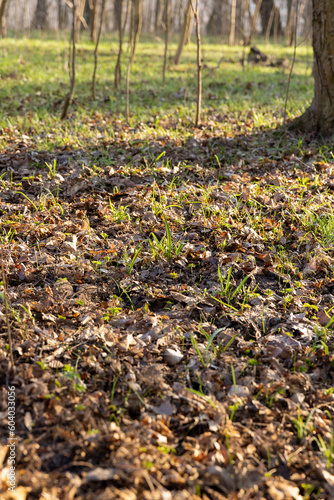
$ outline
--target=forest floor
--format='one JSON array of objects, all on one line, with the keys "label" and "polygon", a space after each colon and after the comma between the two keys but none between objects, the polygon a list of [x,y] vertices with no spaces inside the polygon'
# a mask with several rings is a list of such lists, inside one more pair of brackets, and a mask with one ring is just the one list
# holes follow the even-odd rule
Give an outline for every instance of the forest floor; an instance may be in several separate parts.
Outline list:
[{"label": "forest floor", "polygon": [[[334,497],[334,343],[332,335],[334,304],[334,181],[333,142],[314,136],[284,135],[281,128],[275,129],[285,96],[276,83],[287,79],[287,70],[266,67],[244,69],[234,60],[240,103],[246,90],[277,89],[275,105],[266,92],[267,104],[222,109],[219,95],[214,109],[205,89],[203,125],[197,130],[192,124],[193,99],[174,110],[156,111],[150,100],[128,125],[118,112],[80,110],[80,94],[64,125],[41,106],[51,106],[44,84],[34,82],[25,47],[1,41],[0,50],[21,51],[25,79],[0,67],[2,77],[17,81],[16,94],[8,92],[1,118],[0,157],[1,193],[0,214],[3,273],[0,303],[0,341],[1,399],[0,494],[3,499],[182,499],[328,499]],[[9,492],[7,394],[5,382],[15,387],[16,489]],[[307,87],[310,77],[301,64],[291,88]],[[9,328],[12,338],[14,369],[9,372]],[[294,113],[307,104],[300,94],[295,95]]]}]

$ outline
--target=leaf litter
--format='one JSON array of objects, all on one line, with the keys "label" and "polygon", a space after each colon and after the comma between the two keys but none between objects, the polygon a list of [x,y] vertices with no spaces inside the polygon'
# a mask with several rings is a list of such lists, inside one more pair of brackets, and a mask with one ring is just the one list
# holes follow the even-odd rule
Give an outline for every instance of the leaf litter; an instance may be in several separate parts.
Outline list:
[{"label": "leaf litter", "polygon": [[[159,137],[146,123],[133,129],[122,126],[121,137],[83,148],[39,152],[32,136],[11,137],[11,145],[0,154],[1,180],[1,246],[6,276],[15,365],[11,378],[17,395],[17,494],[22,498],[55,498],[232,499],[331,498],[334,490],[333,416],[334,412],[332,319],[334,306],[333,247],[333,163],[324,159],[315,140],[309,139],[307,151],[301,151],[296,136],[289,136],[290,146],[277,148],[280,139],[275,132],[254,131],[248,119],[249,132],[227,137],[219,123],[193,131],[190,138]],[[6,317],[2,286],[0,309],[1,379],[6,380],[8,360]],[[1,489],[6,490],[6,448],[3,440],[0,455],[3,467],[0,477]],[[6,390],[2,386],[2,429],[6,432]]]}]

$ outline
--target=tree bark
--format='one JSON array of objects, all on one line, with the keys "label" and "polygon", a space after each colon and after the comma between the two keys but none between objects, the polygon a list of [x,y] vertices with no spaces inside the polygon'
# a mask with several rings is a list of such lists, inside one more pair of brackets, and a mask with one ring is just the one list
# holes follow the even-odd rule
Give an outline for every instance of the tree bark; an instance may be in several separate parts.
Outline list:
[{"label": "tree bark", "polygon": [[77,12],[75,22],[76,23],[75,30],[75,38],[76,36],[75,42],[77,43],[79,40],[79,38],[81,23],[87,28],[88,27],[84,18],[84,13],[86,2],[86,0],[76,0],[77,2],[77,6],[76,8]]},{"label": "tree bark", "polygon": [[154,25],[154,31],[156,35],[160,29],[160,20],[161,22],[160,16],[161,6],[161,2],[160,0],[156,0],[155,8]]},{"label": "tree bark", "polygon": [[7,35],[7,31],[6,18],[5,11],[6,13],[7,0],[2,0],[2,2],[0,2],[0,23],[1,35],[4,39]]},{"label": "tree bark", "polygon": [[33,29],[40,29],[44,30],[48,28],[48,5],[47,0],[38,0],[37,2],[33,20],[32,25]]},{"label": "tree bark", "polygon": [[201,109],[202,101],[202,71],[201,50],[201,46],[200,25],[199,4],[199,0],[196,0],[196,7],[194,7],[192,0],[191,0],[191,4],[195,19],[196,27],[197,49],[197,85],[198,83],[197,92],[197,104],[196,111],[195,126],[199,128],[200,122]]},{"label": "tree bark", "polygon": [[163,81],[163,85],[165,85],[167,63],[168,47],[169,40],[170,26],[170,0],[165,0],[165,39],[164,56],[163,71],[163,75],[162,79]]},{"label": "tree bark", "polygon": [[116,0],[114,1],[113,20],[113,29],[116,31],[120,30],[119,29],[119,21],[121,17],[122,14],[123,4],[122,0]]},{"label": "tree bark", "polygon": [[68,5],[62,0],[58,0],[58,29],[61,30],[66,29],[68,25],[68,15],[70,11],[70,9]]},{"label": "tree bark", "polygon": [[304,16],[304,28],[303,35],[306,39],[308,44],[312,38],[312,5],[311,0],[307,0],[305,5]]},{"label": "tree bark", "polygon": [[246,4],[244,0],[237,0],[236,3],[236,27],[238,35],[239,36],[241,35],[242,38],[244,38],[245,30],[246,7]]},{"label": "tree bark", "polygon": [[135,7],[134,20],[134,31],[133,60],[135,56],[135,53],[139,39],[140,33],[141,33],[143,12],[143,0],[135,0],[134,3]]},{"label": "tree bark", "polygon": [[331,0],[313,0],[312,26],[313,30],[313,40],[314,62],[313,72],[314,78],[314,97],[310,107],[305,112],[303,115],[292,122],[291,128],[307,131],[315,131],[324,134],[334,132],[334,34],[333,30],[334,22],[334,2]]},{"label": "tree bark", "polygon": [[188,0],[187,6],[184,15],[184,19],[181,33],[178,47],[174,60],[175,65],[179,64],[184,46],[189,38],[189,33],[192,27],[192,23],[194,15],[193,12],[191,0]]},{"label": "tree bark", "polygon": [[115,89],[118,89],[121,83],[121,63],[123,48],[123,35],[124,31],[122,22],[123,22],[122,16],[123,12],[123,0],[115,0],[115,15],[117,15],[117,25],[119,33],[119,46],[117,60],[115,68],[115,76],[114,83]]},{"label": "tree bark", "polygon": [[263,0],[257,0],[255,10],[251,23],[251,28],[249,37],[248,44],[251,45],[255,32],[257,19],[260,11],[261,5]]},{"label": "tree bark", "polygon": [[229,45],[233,46],[235,42],[235,38],[236,18],[236,6],[237,0],[232,0],[231,11],[231,27],[229,39]]},{"label": "tree bark", "polygon": [[100,18],[99,29],[96,37],[96,41],[94,53],[94,67],[92,81],[92,99],[96,99],[95,87],[96,75],[98,59],[98,48],[100,40],[102,30],[103,18],[105,8],[106,0],[102,0],[102,2],[100,14]]},{"label": "tree bark", "polygon": [[214,3],[212,11],[208,22],[206,26],[206,32],[211,35],[216,36],[221,35],[222,33],[223,22],[222,15],[222,7],[223,3],[222,0],[215,0]]},{"label": "tree bark", "polygon": [[134,61],[136,48],[139,39],[142,23],[142,0],[132,0],[131,7],[131,22],[130,26],[131,34],[131,50],[128,65],[127,71],[126,88],[126,114],[127,122],[129,122],[130,114],[130,104],[129,100],[130,88],[130,75],[132,66]]},{"label": "tree bark", "polygon": [[260,9],[260,13],[262,28],[262,35],[267,35],[267,30],[270,23],[270,27],[269,36],[273,36],[274,33],[273,16],[278,14],[278,35],[282,35],[282,27],[279,12],[275,11],[275,4],[274,0],[263,0]]},{"label": "tree bark", "polygon": [[295,14],[294,10],[295,5],[294,0],[288,0],[288,6],[287,4],[288,10],[288,15],[287,22],[285,30],[285,34],[287,39],[287,44],[288,46],[292,46],[293,42],[294,24]]},{"label": "tree bark", "polygon": [[65,101],[61,117],[62,120],[67,118],[69,106],[70,106],[73,100],[74,94],[76,75],[76,41],[77,37],[76,34],[76,30],[79,25],[77,23],[77,3],[76,5],[77,0],[73,0],[73,4],[72,31],[71,35],[72,43],[72,49],[70,54],[71,72],[71,81],[69,94]]},{"label": "tree bark", "polygon": [[92,42],[96,42],[97,38],[97,18],[98,18],[97,14],[98,0],[92,0],[91,7],[89,23],[90,25],[90,39]]}]

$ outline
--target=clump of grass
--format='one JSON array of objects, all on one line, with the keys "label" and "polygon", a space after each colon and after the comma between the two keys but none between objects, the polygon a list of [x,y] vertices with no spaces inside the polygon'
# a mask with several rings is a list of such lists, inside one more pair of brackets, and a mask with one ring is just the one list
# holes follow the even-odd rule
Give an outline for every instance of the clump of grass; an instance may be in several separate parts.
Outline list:
[{"label": "clump of grass", "polygon": [[159,259],[159,251],[161,252],[162,256],[170,262],[173,256],[178,257],[180,254],[185,243],[175,240],[173,242],[172,236],[168,222],[164,214],[162,215],[165,225],[166,233],[160,241],[154,233],[151,233],[151,237],[148,241],[151,247],[152,253],[155,259]]}]

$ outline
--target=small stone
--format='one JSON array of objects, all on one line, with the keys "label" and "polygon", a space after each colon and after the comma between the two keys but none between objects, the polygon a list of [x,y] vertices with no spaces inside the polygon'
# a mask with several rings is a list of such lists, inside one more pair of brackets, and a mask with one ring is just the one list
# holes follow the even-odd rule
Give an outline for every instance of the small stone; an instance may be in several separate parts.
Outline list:
[{"label": "small stone", "polygon": [[167,364],[171,366],[173,366],[179,363],[183,358],[183,356],[181,352],[177,350],[170,349],[166,349],[165,353],[164,354],[164,359]]},{"label": "small stone", "polygon": [[230,389],[228,393],[229,396],[235,395],[239,397],[246,397],[248,396],[250,392],[248,387],[244,386],[237,385],[235,386],[233,385]]},{"label": "small stone", "polygon": [[262,305],[263,301],[262,297],[257,297],[253,298],[250,302],[251,305],[254,306]]}]

